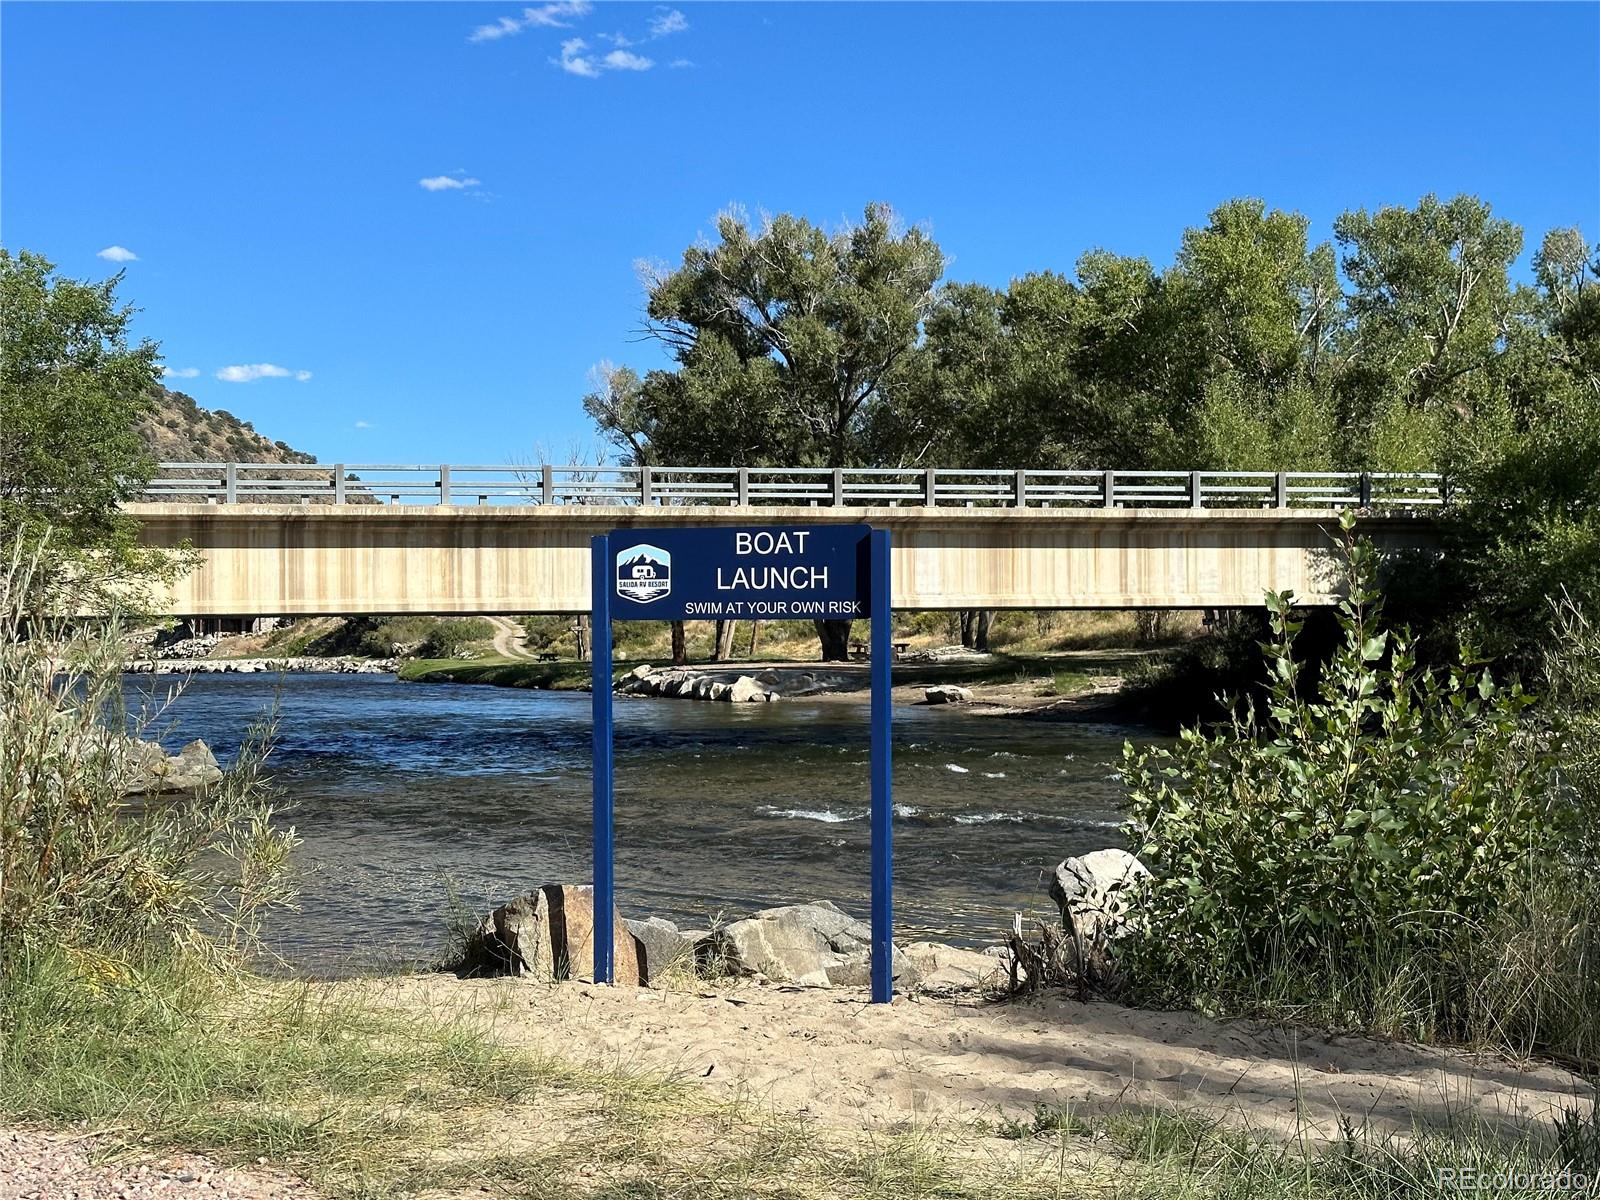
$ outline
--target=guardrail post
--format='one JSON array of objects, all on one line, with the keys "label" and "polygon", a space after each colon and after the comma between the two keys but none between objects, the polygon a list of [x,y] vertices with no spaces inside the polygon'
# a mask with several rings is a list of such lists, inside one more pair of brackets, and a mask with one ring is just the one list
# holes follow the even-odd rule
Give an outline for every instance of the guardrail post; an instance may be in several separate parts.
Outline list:
[{"label": "guardrail post", "polygon": [[238,492],[238,464],[231,462],[224,465],[224,499],[226,503],[232,504],[237,502]]},{"label": "guardrail post", "polygon": [[844,503],[844,493],[843,470],[839,468],[833,468],[831,479],[831,505],[841,507]]},{"label": "guardrail post", "polygon": [[641,506],[649,506],[652,501],[652,468],[648,465],[640,465],[640,500]]},{"label": "guardrail post", "polygon": [[1015,472],[1014,483],[1014,507],[1026,507],[1027,499],[1026,471],[1018,468]]},{"label": "guardrail post", "polygon": [[1279,471],[1274,478],[1274,499],[1275,507],[1282,509],[1289,507],[1289,498],[1287,478],[1287,474]]},{"label": "guardrail post", "polygon": [[333,484],[334,502],[337,506],[346,503],[345,477],[346,473],[344,464],[340,463],[334,465],[333,472]]},{"label": "guardrail post", "polygon": [[451,501],[451,484],[450,467],[442,463],[439,468],[439,477],[438,481],[440,505],[449,505]]},{"label": "guardrail post", "polygon": [[924,470],[923,497],[926,507],[935,507],[937,490],[936,469],[929,467]]},{"label": "guardrail post", "polygon": [[1358,489],[1358,498],[1359,506],[1363,508],[1371,508],[1373,491],[1371,475],[1364,471],[1359,474]]},{"label": "guardrail post", "polygon": [[1115,492],[1115,471],[1108,470],[1103,473],[1103,505],[1107,510],[1116,507]]},{"label": "guardrail post", "polygon": [[739,467],[737,473],[737,504],[743,508],[750,505],[750,472],[748,467]]},{"label": "guardrail post", "polygon": [[1201,471],[1196,470],[1189,473],[1189,494],[1191,509],[1203,509],[1204,505],[1202,491]]},{"label": "guardrail post", "polygon": [[553,466],[546,464],[541,467],[542,479],[542,502],[546,505],[554,505],[554,489]]}]

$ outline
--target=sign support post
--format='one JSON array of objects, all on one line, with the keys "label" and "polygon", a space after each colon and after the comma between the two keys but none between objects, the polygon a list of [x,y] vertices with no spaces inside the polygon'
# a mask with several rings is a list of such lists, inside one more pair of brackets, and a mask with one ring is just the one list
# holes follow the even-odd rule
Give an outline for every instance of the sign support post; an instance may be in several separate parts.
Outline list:
[{"label": "sign support post", "polygon": [[593,795],[593,936],[594,976],[596,983],[614,983],[614,819],[612,652],[610,555],[608,534],[592,537],[591,651]]},{"label": "sign support post", "polygon": [[869,541],[871,688],[871,739],[870,762],[871,788],[871,988],[873,1003],[891,1003],[893,998],[892,785],[892,606],[890,590],[890,531],[873,529]]},{"label": "sign support post", "polygon": [[871,933],[870,958],[871,1001],[888,1004],[893,998],[892,610],[889,531],[860,525],[620,529],[591,538],[594,981],[615,983],[612,620],[755,619],[871,619],[871,721],[870,784]]}]

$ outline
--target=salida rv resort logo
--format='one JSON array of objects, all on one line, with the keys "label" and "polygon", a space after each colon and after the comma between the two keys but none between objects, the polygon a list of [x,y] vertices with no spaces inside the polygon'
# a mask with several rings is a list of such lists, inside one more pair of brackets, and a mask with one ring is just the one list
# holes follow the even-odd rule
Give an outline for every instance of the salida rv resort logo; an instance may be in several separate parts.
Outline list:
[{"label": "salida rv resort logo", "polygon": [[671,588],[671,553],[649,544],[639,544],[620,551],[616,559],[616,591],[619,596],[638,603],[647,603],[669,596]]}]

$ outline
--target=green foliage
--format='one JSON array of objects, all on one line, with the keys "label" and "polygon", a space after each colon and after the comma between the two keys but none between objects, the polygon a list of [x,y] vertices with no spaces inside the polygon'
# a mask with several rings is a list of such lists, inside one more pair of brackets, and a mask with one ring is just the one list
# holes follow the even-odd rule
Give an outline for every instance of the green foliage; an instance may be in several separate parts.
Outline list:
[{"label": "green foliage", "polygon": [[663,273],[651,283],[648,304],[649,328],[676,360],[676,371],[653,371],[642,381],[614,369],[584,404],[604,433],[636,460],[687,465],[708,463],[852,466],[862,461],[864,433],[887,382],[912,351],[944,261],[939,249],[920,229],[900,230],[886,205],[868,205],[861,222],[830,233],[801,218],[781,213],[754,229],[740,213],[724,213],[717,221],[718,242],[689,248],[677,270]]},{"label": "green foliage", "polygon": [[490,642],[495,632],[492,624],[482,617],[388,616],[384,617],[355,617],[342,620],[331,628],[302,631],[292,627],[274,632],[267,646],[288,656],[303,655],[323,657],[350,656],[388,659],[404,652],[430,658],[456,658],[479,644]]},{"label": "green foliage", "polygon": [[1547,238],[1535,260],[1542,291],[1522,298],[1529,317],[1513,330],[1500,372],[1506,389],[1492,421],[1462,446],[1451,467],[1464,495],[1450,530],[1447,561],[1466,637],[1484,650],[1535,674],[1552,634],[1551,598],[1566,594],[1591,613],[1600,608],[1600,318],[1600,260],[1586,264],[1578,231],[1566,229]]},{"label": "green foliage", "polygon": [[122,648],[116,623],[65,630],[29,615],[20,602],[33,593],[27,580],[15,569],[0,581],[0,976],[24,957],[49,951],[67,953],[88,970],[116,972],[139,962],[179,957],[229,965],[254,943],[257,915],[265,908],[285,901],[284,872],[294,833],[275,822],[275,795],[261,774],[272,729],[270,721],[254,731],[221,782],[196,794],[129,800],[123,787],[136,774],[121,696]]},{"label": "green foliage", "polygon": [[421,657],[444,658],[458,656],[468,648],[491,640],[494,635],[494,626],[486,619],[475,617],[442,619],[435,622],[417,652]]},{"label": "green foliage", "polygon": [[[30,555],[47,552],[57,565],[35,576],[36,586],[74,587],[73,602],[99,604],[114,590],[123,592],[149,577],[178,570],[184,562],[137,545],[132,527],[117,506],[137,491],[154,467],[138,433],[138,422],[150,414],[158,376],[158,349],[149,340],[130,346],[127,330],[134,310],[116,299],[121,273],[99,284],[60,278],[44,257],[25,251],[15,256],[0,247],[0,540],[9,549],[21,541]],[[93,559],[93,569],[84,569],[85,555]]]},{"label": "green foliage", "polygon": [[[1130,953],[1130,966],[1145,998],[1233,1011],[1258,1005],[1276,987],[1275,1005],[1310,1010],[1331,1021],[1436,1037],[1482,1038],[1525,1049],[1539,1045],[1591,1061],[1600,1049],[1587,1005],[1600,998],[1591,953],[1600,932],[1600,908],[1551,907],[1578,875],[1570,860],[1575,818],[1570,788],[1560,781],[1552,736],[1528,717],[1530,697],[1460,663],[1440,672],[1418,669],[1410,637],[1378,628],[1371,545],[1349,537],[1350,594],[1339,610],[1343,640],[1307,696],[1293,642],[1300,628],[1287,595],[1270,597],[1269,677],[1263,704],[1245,704],[1213,732],[1186,729],[1175,748],[1125,749],[1123,775],[1129,787],[1132,841],[1157,875],[1145,901],[1149,932]],[[1512,1011],[1498,988],[1491,1003],[1479,982],[1507,978],[1507,954],[1521,965],[1509,994],[1537,999]],[[1524,963],[1512,944],[1537,944],[1550,960]],[[1575,939],[1577,958],[1562,953],[1563,938]]]}]

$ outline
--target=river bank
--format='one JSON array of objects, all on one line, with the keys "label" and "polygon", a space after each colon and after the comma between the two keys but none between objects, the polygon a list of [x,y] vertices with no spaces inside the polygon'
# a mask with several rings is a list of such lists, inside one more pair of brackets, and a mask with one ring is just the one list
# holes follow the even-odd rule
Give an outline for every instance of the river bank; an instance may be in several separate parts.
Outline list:
[{"label": "river bank", "polygon": [[[1121,694],[1128,677],[1138,666],[1151,660],[1156,651],[1120,650],[1071,651],[1023,656],[969,652],[940,659],[905,660],[894,663],[892,697],[897,706],[929,704],[929,689],[955,688],[966,694],[949,709],[973,715],[1049,721],[1099,721],[1138,725],[1137,713]],[[781,700],[801,699],[825,703],[866,703],[870,698],[870,667],[866,662],[832,663],[757,659],[666,668],[653,661],[620,660],[613,663],[613,682],[619,685],[643,668],[667,671],[729,687],[745,676]],[[396,675],[404,682],[464,684],[557,691],[586,691],[591,681],[591,664],[575,661],[536,662],[498,657],[472,660],[414,660],[400,664]],[[676,699],[704,699],[688,687]]]}]

